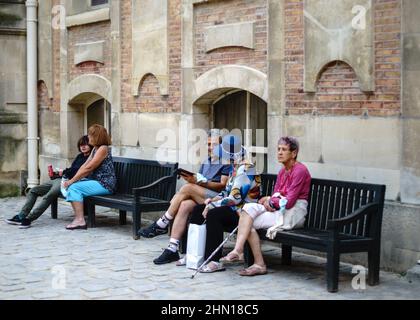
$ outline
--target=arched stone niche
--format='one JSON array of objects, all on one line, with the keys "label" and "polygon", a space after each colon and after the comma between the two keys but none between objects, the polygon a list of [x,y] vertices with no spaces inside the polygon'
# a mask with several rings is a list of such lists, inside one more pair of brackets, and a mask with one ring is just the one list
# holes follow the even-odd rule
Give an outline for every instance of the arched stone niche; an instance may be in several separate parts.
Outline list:
[{"label": "arched stone niche", "polygon": [[316,92],[316,84],[320,71],[329,63],[335,60],[344,61],[352,67],[356,74],[359,80],[361,90],[367,92],[374,91],[374,62],[373,39],[373,27],[372,0],[342,0],[338,1],[322,0],[304,0],[304,20],[305,46],[304,50],[305,58],[305,74],[304,88],[306,92]]}]

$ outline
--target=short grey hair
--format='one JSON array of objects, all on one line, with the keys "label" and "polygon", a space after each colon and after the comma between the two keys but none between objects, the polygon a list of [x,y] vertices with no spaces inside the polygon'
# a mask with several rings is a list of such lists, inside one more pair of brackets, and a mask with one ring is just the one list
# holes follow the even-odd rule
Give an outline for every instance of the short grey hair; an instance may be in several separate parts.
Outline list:
[{"label": "short grey hair", "polygon": [[[299,151],[299,142],[296,137],[290,136],[284,136],[279,139],[278,144],[281,144],[288,145],[291,152],[296,151],[297,154]],[[297,159],[297,155],[296,158],[294,159]]]}]

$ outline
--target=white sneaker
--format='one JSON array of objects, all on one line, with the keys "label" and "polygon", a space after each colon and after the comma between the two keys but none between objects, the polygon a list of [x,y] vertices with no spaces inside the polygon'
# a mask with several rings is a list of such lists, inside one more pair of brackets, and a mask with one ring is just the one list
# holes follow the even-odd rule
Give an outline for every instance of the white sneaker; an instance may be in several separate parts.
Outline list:
[{"label": "white sneaker", "polygon": [[418,259],[417,264],[420,265],[420,260],[419,261]]}]

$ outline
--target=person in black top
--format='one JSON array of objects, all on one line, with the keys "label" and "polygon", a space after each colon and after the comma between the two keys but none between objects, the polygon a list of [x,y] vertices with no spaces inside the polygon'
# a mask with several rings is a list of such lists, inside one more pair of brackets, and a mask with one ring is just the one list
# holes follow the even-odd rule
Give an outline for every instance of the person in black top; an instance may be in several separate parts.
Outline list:
[{"label": "person in black top", "polygon": [[[77,144],[78,149],[80,152],[72,163],[71,167],[64,170],[60,176],[54,180],[50,180],[38,186],[32,188],[27,195],[27,200],[19,213],[10,219],[5,219],[6,223],[14,225],[19,225],[19,228],[28,228],[31,226],[31,222],[39,218],[50,205],[60,194],[61,180],[61,176],[70,179],[76,174],[79,168],[83,165],[90,155],[92,148],[89,144],[89,140],[87,135],[80,138]],[[43,196],[42,201],[32,210],[38,196]]]}]

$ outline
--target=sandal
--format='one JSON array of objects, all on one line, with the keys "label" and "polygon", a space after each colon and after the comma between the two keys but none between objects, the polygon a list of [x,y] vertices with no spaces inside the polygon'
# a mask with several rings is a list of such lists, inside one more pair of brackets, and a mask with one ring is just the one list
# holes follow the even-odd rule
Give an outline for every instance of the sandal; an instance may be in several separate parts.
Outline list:
[{"label": "sandal", "polygon": [[200,273],[210,273],[222,271],[225,271],[225,268],[222,263],[213,261],[211,261],[200,270]]},{"label": "sandal", "polygon": [[244,262],[244,253],[240,254],[233,250],[224,257],[223,256],[220,260],[220,262],[227,263],[240,262]]},{"label": "sandal", "polygon": [[176,266],[185,266],[186,264],[186,256],[183,257],[176,262]]},{"label": "sandal", "polygon": [[87,224],[81,225],[73,225],[71,224],[65,227],[67,228],[65,229],[70,230],[74,230],[81,229],[86,230],[87,228]]},{"label": "sandal", "polygon": [[247,268],[240,271],[239,272],[240,275],[243,276],[251,276],[262,275],[267,274],[267,271],[266,266],[262,266],[255,264],[253,264],[253,265]]}]

